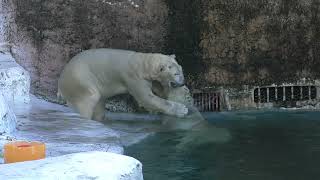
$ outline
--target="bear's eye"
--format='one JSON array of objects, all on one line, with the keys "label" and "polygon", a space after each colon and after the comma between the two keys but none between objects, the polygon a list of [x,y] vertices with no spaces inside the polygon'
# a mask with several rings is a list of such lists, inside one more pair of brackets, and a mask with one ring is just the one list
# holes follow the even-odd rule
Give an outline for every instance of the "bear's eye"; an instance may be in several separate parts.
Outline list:
[{"label": "bear's eye", "polygon": [[173,67],[171,66],[167,67],[170,69]]},{"label": "bear's eye", "polygon": [[161,67],[160,70],[160,72],[164,71],[164,67]]}]

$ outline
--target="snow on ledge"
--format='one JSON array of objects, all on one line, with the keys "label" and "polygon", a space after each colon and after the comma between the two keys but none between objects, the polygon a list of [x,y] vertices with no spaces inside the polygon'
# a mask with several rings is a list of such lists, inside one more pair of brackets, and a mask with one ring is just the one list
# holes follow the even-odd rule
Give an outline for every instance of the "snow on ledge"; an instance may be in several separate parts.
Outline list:
[{"label": "snow on ledge", "polygon": [[[0,139],[1,137],[1,135],[5,133],[8,134],[10,134],[16,130],[16,126],[17,122],[15,114],[12,111],[6,101],[0,89]],[[1,153],[1,149],[0,151]],[[0,140],[1,142],[1,139]]]},{"label": "snow on ledge", "polygon": [[20,179],[27,180],[31,179],[46,180],[51,180],[59,179],[63,180],[84,179],[95,179],[118,180],[143,180],[142,169],[142,164],[134,158],[122,155],[105,152],[92,151],[83,153],[72,154],[40,160],[18,163],[0,165],[0,179],[4,179],[8,180],[13,179],[17,180]]},{"label": "snow on ledge", "polygon": [[28,72],[15,62],[15,60],[9,52],[2,52],[0,47],[0,89],[2,92],[7,101],[10,105],[13,105],[17,103],[29,103],[30,99],[29,95],[30,85],[30,77]]}]

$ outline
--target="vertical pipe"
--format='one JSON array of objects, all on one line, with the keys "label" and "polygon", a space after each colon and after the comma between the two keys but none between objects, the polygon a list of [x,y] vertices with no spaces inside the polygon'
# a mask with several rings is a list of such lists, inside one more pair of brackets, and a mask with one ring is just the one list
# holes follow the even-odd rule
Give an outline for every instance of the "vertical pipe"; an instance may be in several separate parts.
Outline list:
[{"label": "vertical pipe", "polygon": [[295,99],[294,98],[294,90],[292,85],[291,87],[291,100]]},{"label": "vertical pipe", "polygon": [[275,101],[278,101],[278,89],[279,88],[275,87]]},{"label": "vertical pipe", "polygon": [[301,85],[300,87],[300,100],[304,99],[303,98],[303,91],[302,93],[303,89]]}]

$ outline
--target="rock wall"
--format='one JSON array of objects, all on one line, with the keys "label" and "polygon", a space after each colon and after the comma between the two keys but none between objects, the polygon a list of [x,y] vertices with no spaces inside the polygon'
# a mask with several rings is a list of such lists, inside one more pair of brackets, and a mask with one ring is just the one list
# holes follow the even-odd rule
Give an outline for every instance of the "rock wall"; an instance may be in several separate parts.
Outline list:
[{"label": "rock wall", "polygon": [[205,82],[211,85],[216,85],[233,86],[246,84],[247,85],[263,85],[275,83],[294,82],[302,78],[318,79],[320,76],[320,0],[261,0],[257,1],[239,0],[226,1],[220,0],[204,0],[201,7],[203,10],[202,27],[199,46],[202,50],[202,59],[207,68],[204,74]]},{"label": "rock wall", "polygon": [[146,52],[159,52],[167,54],[176,54],[178,62],[184,67],[189,87],[196,89],[202,89],[206,87],[218,87],[222,86],[235,88],[245,85],[264,85],[294,82],[302,78],[314,80],[320,78],[320,0],[261,0],[257,1],[241,0],[140,0],[97,0],[93,1],[87,0],[74,1],[70,0],[59,0],[55,1],[43,0],[0,0],[1,7],[0,16],[0,40],[13,42],[16,47],[13,51],[15,57],[20,64],[31,73],[32,83],[32,92],[54,97],[56,92],[58,75],[70,58],[80,51],[91,48],[106,47],[128,49]]},{"label": "rock wall", "polygon": [[6,19],[7,23],[11,21],[10,26],[2,27],[7,29],[0,36],[5,37],[4,40],[12,42],[15,46],[13,53],[18,62],[30,72],[32,80],[32,92],[38,94],[42,94],[46,96],[55,96],[57,87],[57,79],[64,65],[76,54],[83,50],[103,47],[128,49],[146,52],[162,52],[164,45],[164,37],[166,33],[166,27],[165,20],[167,16],[166,4],[160,0],[94,0],[96,1],[86,0],[75,1],[71,0],[59,0],[55,1],[47,0],[28,0],[24,1],[16,0],[0,0],[1,8],[0,19]]}]

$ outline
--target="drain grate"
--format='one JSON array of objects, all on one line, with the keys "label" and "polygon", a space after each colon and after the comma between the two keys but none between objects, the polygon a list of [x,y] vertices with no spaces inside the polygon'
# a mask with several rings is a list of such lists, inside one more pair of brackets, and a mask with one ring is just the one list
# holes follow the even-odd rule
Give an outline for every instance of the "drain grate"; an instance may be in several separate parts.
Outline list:
[{"label": "drain grate", "polygon": [[197,107],[200,112],[211,112],[220,111],[220,93],[194,93],[193,96],[194,101],[194,105]]},{"label": "drain grate", "polygon": [[261,103],[278,102],[283,101],[281,102],[290,101],[299,101],[312,100],[317,98],[317,88],[314,86],[280,86],[278,87],[264,87],[256,88],[255,87],[253,96],[255,104],[256,103]]}]

